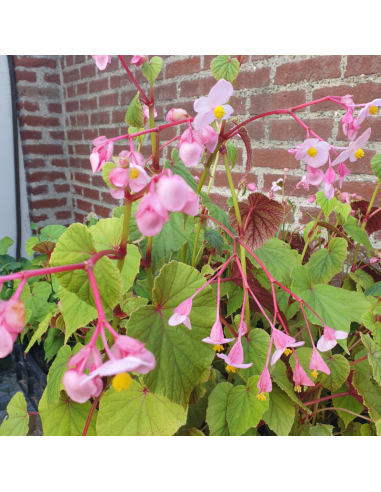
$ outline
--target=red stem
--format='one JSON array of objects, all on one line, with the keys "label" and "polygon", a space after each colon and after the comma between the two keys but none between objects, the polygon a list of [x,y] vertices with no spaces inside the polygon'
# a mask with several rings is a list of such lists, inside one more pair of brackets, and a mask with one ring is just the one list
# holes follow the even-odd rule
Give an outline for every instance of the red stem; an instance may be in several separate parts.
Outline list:
[{"label": "red stem", "polygon": [[39,412],[32,412],[27,414],[30,416],[35,416],[39,415]]},{"label": "red stem", "polygon": [[94,401],[88,417],[86,423],[82,436],[85,437],[87,436],[87,433],[95,410],[99,400],[99,397],[96,397]]},{"label": "red stem", "polygon": [[362,358],[357,360],[350,364],[351,367],[363,361],[368,359],[368,356],[366,356]]},{"label": "red stem", "polygon": [[148,98],[145,94],[129,69],[122,56],[121,55],[117,55],[127,73],[129,77],[138,90],[141,94],[147,106],[148,104],[149,106],[150,102]]},{"label": "red stem", "polygon": [[334,395],[333,395],[316,400],[303,404],[306,406],[310,406],[336,398],[346,396],[350,396],[350,392],[346,392]]}]

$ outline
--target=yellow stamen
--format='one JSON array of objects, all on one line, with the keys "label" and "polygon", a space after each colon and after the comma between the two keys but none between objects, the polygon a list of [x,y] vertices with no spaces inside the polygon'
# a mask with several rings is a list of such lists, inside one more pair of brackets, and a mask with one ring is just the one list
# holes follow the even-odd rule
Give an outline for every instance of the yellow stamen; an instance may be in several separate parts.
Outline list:
[{"label": "yellow stamen", "polygon": [[224,351],[224,347],[221,345],[215,345],[213,348],[214,351],[217,352],[222,352]]},{"label": "yellow stamen", "polygon": [[286,349],[284,353],[288,358],[292,353],[292,350],[288,349]]},{"label": "yellow stamen", "polygon": [[317,153],[318,153],[316,149],[314,148],[310,148],[307,153],[309,157],[313,158],[316,157]]},{"label": "yellow stamen", "polygon": [[227,372],[236,373],[236,368],[229,365],[226,368]]},{"label": "yellow stamen", "polygon": [[311,372],[311,377],[313,378],[317,378],[319,374],[318,371],[315,370]]},{"label": "yellow stamen", "polygon": [[217,119],[221,119],[225,115],[225,111],[223,107],[221,106],[215,107],[214,114]]},{"label": "yellow stamen", "polygon": [[363,158],[365,154],[363,150],[362,149],[358,149],[355,154],[356,159],[361,159]]},{"label": "yellow stamen", "polygon": [[267,399],[265,395],[263,394],[259,394],[256,396],[257,400],[258,400],[262,402],[265,402]]},{"label": "yellow stamen", "polygon": [[124,391],[128,390],[132,382],[132,378],[131,377],[128,373],[123,373],[115,376],[112,383],[113,388],[118,392]]},{"label": "yellow stamen", "polygon": [[371,115],[375,115],[377,114],[379,110],[378,111],[378,107],[373,105],[373,107],[372,105],[369,109],[369,111]]},{"label": "yellow stamen", "polygon": [[300,385],[295,387],[295,392],[300,393],[302,392],[302,389]]},{"label": "yellow stamen", "polygon": [[138,170],[134,168],[131,172],[130,178],[134,180],[138,178],[140,174]]}]

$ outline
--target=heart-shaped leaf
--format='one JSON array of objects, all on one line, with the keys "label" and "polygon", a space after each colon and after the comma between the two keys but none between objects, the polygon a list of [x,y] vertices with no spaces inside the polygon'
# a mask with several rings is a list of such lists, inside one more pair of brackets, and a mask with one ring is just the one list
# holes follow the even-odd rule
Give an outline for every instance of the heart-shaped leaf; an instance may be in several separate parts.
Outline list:
[{"label": "heart-shaped leaf", "polygon": [[231,59],[230,55],[220,55],[211,61],[211,70],[216,80],[224,79],[232,83],[235,81],[239,72],[240,65],[238,59]]}]

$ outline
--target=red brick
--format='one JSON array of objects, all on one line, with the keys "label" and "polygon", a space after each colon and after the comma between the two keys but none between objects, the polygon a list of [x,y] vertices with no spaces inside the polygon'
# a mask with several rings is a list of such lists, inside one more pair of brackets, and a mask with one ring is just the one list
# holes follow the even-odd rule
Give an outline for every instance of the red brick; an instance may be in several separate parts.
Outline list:
[{"label": "red brick", "polygon": [[80,182],[84,184],[90,184],[90,175],[85,174],[76,172],[74,176],[75,176],[75,180]]},{"label": "red brick", "polygon": [[118,95],[117,93],[113,93],[113,94],[104,95],[99,97],[99,106],[102,107],[108,107],[117,106],[118,104]]},{"label": "red brick", "polygon": [[91,64],[81,67],[80,71],[81,75],[81,79],[87,78],[95,76],[96,72],[96,67],[94,63],[91,63]]},{"label": "red brick", "polygon": [[341,71],[340,69],[341,55],[332,55],[330,56],[319,56],[315,58],[287,63],[277,68],[275,80],[275,85],[283,85],[295,83],[305,80],[310,81],[337,78],[341,77]]},{"label": "red brick", "polygon": [[277,55],[251,55],[251,61],[259,61],[264,60],[275,56]]},{"label": "red brick", "polygon": [[47,182],[45,181],[53,182],[59,180],[66,180],[66,175],[62,172],[54,171],[44,172],[41,171],[37,172],[28,174],[28,181],[29,183],[40,182]]},{"label": "red brick", "polygon": [[82,140],[82,131],[80,130],[70,130],[67,132],[67,136],[68,140]]},{"label": "red brick", "polygon": [[250,113],[255,114],[259,114],[279,109],[286,109],[305,103],[306,99],[306,95],[304,90],[297,91],[284,91],[276,93],[255,95],[251,97]]},{"label": "red brick", "polygon": [[233,116],[244,115],[247,113],[246,106],[246,98],[233,96],[231,99],[230,103],[234,110]]},{"label": "red brick", "polygon": [[77,198],[76,200],[77,208],[84,211],[88,213],[91,211],[92,207],[92,203],[87,202],[83,200]]},{"label": "red brick", "polygon": [[108,203],[114,206],[114,207],[120,204],[119,203],[119,202],[112,197],[109,191],[108,191],[104,193],[101,193],[101,201],[104,202]]},{"label": "red brick", "polygon": [[183,75],[199,72],[201,67],[201,60],[200,56],[192,56],[182,60],[177,60],[166,64],[165,71],[165,75],[167,79]]},{"label": "red brick", "polygon": [[307,213],[316,218],[319,214],[320,213],[320,209],[316,207],[300,207],[300,211],[302,215],[299,220],[300,225],[305,225],[312,221],[311,217],[310,217],[306,215]]},{"label": "red brick", "polygon": [[69,184],[65,183],[67,184],[54,184],[54,188],[57,193],[66,193],[70,192],[70,188]]},{"label": "red brick", "polygon": [[52,113],[62,113],[62,105],[59,103],[50,103],[52,104],[48,104],[48,111]]},{"label": "red brick", "polygon": [[66,110],[67,112],[71,112],[78,111],[79,109],[79,102],[76,100],[72,100],[74,101],[69,101],[65,103]]},{"label": "red brick", "polygon": [[87,188],[83,188],[83,196],[86,198],[93,200],[99,200],[99,192],[100,191]]},{"label": "red brick", "polygon": [[85,215],[81,214],[77,212],[74,212],[74,217],[76,222],[82,223],[85,222]]},{"label": "red brick", "polygon": [[23,145],[23,150],[24,154],[28,155],[29,154],[52,155],[59,155],[63,154],[63,149],[62,145],[54,144],[41,144],[33,145],[29,144],[27,145]]},{"label": "red brick", "polygon": [[227,203],[227,199],[229,198],[218,194],[212,193],[209,196],[212,202],[221,208],[226,212],[230,211],[229,210],[229,207]]},{"label": "red brick", "polygon": [[55,87],[49,87],[27,86],[22,86],[18,85],[17,89],[19,97],[24,97],[33,99],[38,98],[42,98],[51,100],[60,99],[60,94],[59,89]]},{"label": "red brick", "polygon": [[65,55],[66,62],[66,66],[72,66],[74,63],[74,55]]},{"label": "red brick", "polygon": [[[365,130],[370,127],[372,128],[372,132],[370,142],[377,142],[381,141],[381,116],[375,117],[377,116],[368,116],[364,121],[361,126],[361,131],[357,134],[360,135]],[[345,141],[349,144],[348,138],[344,135],[343,130],[343,126],[341,123],[339,126],[339,132],[336,140],[341,140]],[[381,89],[380,94],[381,96]]]},{"label": "red brick", "polygon": [[81,111],[87,111],[93,109],[97,109],[97,100],[96,98],[93,98],[89,99],[81,99],[80,102],[80,107]]},{"label": "red brick", "polygon": [[78,126],[85,126],[89,124],[88,117],[88,115],[86,114],[79,114],[77,117],[77,122]]},{"label": "red brick", "polygon": [[68,164],[66,160],[64,159],[52,159],[51,164],[55,167],[68,167]]},{"label": "red brick", "polygon": [[77,93],[80,97],[80,95],[84,95],[88,93],[88,83],[86,82],[82,82],[84,83],[81,83],[76,86],[77,90]]},{"label": "red brick", "polygon": [[103,176],[99,176],[93,175],[92,178],[92,185],[101,188],[105,186],[105,183],[102,177]]},{"label": "red brick", "polygon": [[169,83],[171,84],[167,84],[157,87],[155,87],[155,99],[162,101],[165,100],[175,99],[177,96],[177,84],[175,83]]},{"label": "red brick", "polygon": [[110,76],[110,87],[111,89],[115,89],[123,87],[126,87],[128,84],[128,79],[127,74],[122,74],[124,75],[118,75]]},{"label": "red brick", "polygon": [[91,93],[96,92],[100,92],[108,89],[108,78],[103,78],[105,79],[98,79],[90,82],[89,85],[89,92]]},{"label": "red brick", "polygon": [[72,219],[72,212],[70,211],[58,211],[54,213],[57,220],[61,220]]},{"label": "red brick", "polygon": [[62,207],[67,205],[67,198],[62,198],[60,199],[45,199],[33,202],[33,206],[31,207],[35,210],[44,209],[44,208],[48,209]]},{"label": "red brick", "polygon": [[65,140],[65,132],[63,131],[50,131],[49,134],[50,138],[54,140]]},{"label": "red brick", "polygon": [[75,55],[75,64],[77,64],[82,63],[86,61],[86,55]]},{"label": "red brick", "polygon": [[130,90],[125,92],[122,92],[121,97],[121,104],[124,105],[129,105],[136,95],[137,94],[137,90],[135,88],[134,90]]},{"label": "red brick", "polygon": [[98,205],[94,204],[94,212],[99,216],[102,218],[108,218],[110,217],[112,212],[111,209]]},{"label": "red brick", "polygon": [[76,97],[77,93],[77,86],[75,85],[71,86],[70,86],[65,89],[66,93],[66,98],[72,98]]},{"label": "red brick", "polygon": [[91,115],[91,125],[106,125],[110,123],[110,114],[107,112],[99,112]]},{"label": "red brick", "polygon": [[248,70],[244,71],[241,70],[239,74],[235,85],[235,89],[237,90],[255,88],[259,88],[264,87],[270,85],[270,67],[264,67],[262,68],[258,68],[255,70],[251,69],[249,72]]},{"label": "red brick", "polygon": [[63,79],[65,84],[77,81],[80,77],[79,70],[78,68],[73,68],[75,69],[72,69],[63,73]]},{"label": "red brick", "polygon": [[381,73],[381,55],[347,55],[347,68],[345,73],[345,77],[355,76],[363,74],[367,75],[372,74],[377,74]]},{"label": "red brick", "polygon": [[42,132],[40,131],[36,131],[22,130],[21,132],[21,136],[22,140],[40,140],[42,137]]},{"label": "red brick", "polygon": [[28,125],[26,126],[39,127],[56,127],[61,125],[61,124],[60,120],[56,117],[47,117],[32,115],[23,115],[19,118],[20,126]]},{"label": "red brick", "polygon": [[213,77],[209,77],[205,78],[192,80],[185,80],[180,83],[180,97],[206,96],[209,92],[211,88],[215,85],[216,81]]},{"label": "red brick", "polygon": [[25,162],[25,166],[27,170],[29,169],[33,169],[45,167],[45,163],[44,159],[26,159]]},{"label": "red brick", "polygon": [[19,101],[17,105],[17,108],[19,111],[23,109],[29,112],[35,112],[39,110],[39,103],[27,101]]},{"label": "red brick", "polygon": [[75,153],[78,155],[84,155],[89,156],[91,152],[89,144],[78,144],[80,145],[75,145]]},{"label": "red brick", "polygon": [[99,133],[97,129],[90,129],[86,130],[83,130],[83,136],[84,140],[91,140],[91,141],[95,139],[99,136]]},{"label": "red brick", "polygon": [[21,70],[16,69],[15,72],[15,77],[17,82],[24,81],[30,82],[32,83],[37,81],[37,77],[36,72]]},{"label": "red brick", "polygon": [[17,68],[19,66],[27,68],[37,68],[44,67],[53,69],[56,68],[56,60],[48,58],[40,57],[29,57],[17,55],[14,58],[14,63]]},{"label": "red brick", "polygon": [[[299,123],[292,119],[286,120],[276,120],[271,122],[270,133],[270,139],[281,140],[305,140],[307,137],[307,132]],[[329,138],[332,132],[333,124],[333,120],[329,118],[319,118],[312,120],[302,120],[313,131],[326,141]]]},{"label": "red brick", "polygon": [[49,189],[47,185],[40,185],[34,188],[30,186],[27,187],[28,194],[33,195],[40,195],[47,194],[49,191]]},{"label": "red brick", "polygon": [[113,110],[112,113],[112,123],[114,124],[118,124],[125,123],[126,111],[127,110]]},{"label": "red brick", "polygon": [[254,159],[254,167],[267,167],[281,170],[285,168],[294,169],[300,169],[300,162],[296,160],[294,155],[288,153],[286,149],[253,149]]},{"label": "red brick", "polygon": [[264,121],[255,121],[250,123],[249,123],[246,128],[247,128],[250,138],[254,140],[260,140],[265,138],[265,129],[266,125]]},{"label": "red brick", "polygon": [[44,80],[49,83],[53,83],[59,85],[61,84],[61,82],[59,74],[45,74],[44,76]]},{"label": "red brick", "polygon": [[[369,200],[371,199],[375,189],[376,183],[364,181],[363,179],[359,181],[352,182],[346,181],[344,184],[342,190],[343,192],[347,192],[352,194],[355,193],[363,197],[364,199]],[[379,194],[375,202],[375,206],[380,207],[381,205],[381,198]]]},{"label": "red brick", "polygon": [[48,216],[45,214],[38,216],[34,214],[32,214],[31,213],[30,218],[33,222],[38,223],[45,221],[47,218],[48,220]]}]

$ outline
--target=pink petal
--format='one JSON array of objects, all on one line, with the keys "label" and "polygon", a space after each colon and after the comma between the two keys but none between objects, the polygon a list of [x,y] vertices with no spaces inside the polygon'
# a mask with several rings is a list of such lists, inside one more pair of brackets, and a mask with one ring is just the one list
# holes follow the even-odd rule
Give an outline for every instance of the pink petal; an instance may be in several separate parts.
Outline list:
[{"label": "pink petal", "polygon": [[99,167],[100,159],[98,152],[93,152],[90,156],[90,160],[93,173],[94,174],[99,171]]},{"label": "pink petal", "polygon": [[188,299],[185,301],[177,307],[174,311],[174,313],[183,315],[188,316],[190,315],[192,308],[193,303],[192,299]]},{"label": "pink petal", "polygon": [[335,340],[328,340],[323,336],[319,341],[317,345],[317,347],[319,351],[324,353],[329,351],[333,349],[337,344],[336,338]]},{"label": "pink petal", "polygon": [[369,105],[367,105],[360,111],[357,117],[354,121],[354,125],[357,126],[361,125],[365,119],[369,114]]},{"label": "pink petal", "polygon": [[327,365],[324,361],[323,359],[316,349],[314,348],[313,354],[311,360],[310,366],[310,370],[315,371],[323,372],[328,375],[330,375],[330,371]]},{"label": "pink petal", "polygon": [[275,351],[271,360],[271,364],[272,366],[276,364],[279,361],[283,354],[285,350],[286,349],[280,349]]},{"label": "pink petal", "polygon": [[210,110],[207,99],[206,97],[201,97],[194,102],[194,109],[197,113],[206,112]]},{"label": "pink petal", "polygon": [[175,175],[170,177],[164,176],[161,178],[158,184],[157,191],[159,197],[162,204],[167,210],[172,212],[177,211],[181,211],[184,207],[187,201],[188,196],[189,192],[189,187],[185,181],[179,176]]},{"label": "pink petal", "polygon": [[113,198],[117,200],[120,200],[124,198],[125,194],[124,188],[120,188],[118,189],[110,189],[110,193]]},{"label": "pink petal", "polygon": [[176,313],[169,319],[168,324],[168,325],[173,327],[178,326],[181,324],[183,324],[187,317],[188,316],[177,314]]},{"label": "pink petal", "polygon": [[223,118],[223,120],[225,120],[229,119],[232,114],[233,114],[234,110],[230,105],[224,105],[222,106],[225,112],[225,114]]},{"label": "pink petal", "polygon": [[13,342],[11,334],[3,327],[5,326],[0,325],[0,359],[7,357],[12,351],[13,349]]},{"label": "pink petal", "polygon": [[196,142],[191,143],[183,142],[180,147],[179,155],[181,159],[186,167],[193,167],[197,165],[203,152],[201,145]]},{"label": "pink petal", "polygon": [[361,148],[367,143],[370,138],[372,131],[371,127],[370,129],[369,127],[356,141],[356,146],[357,148]]},{"label": "pink petal", "polygon": [[204,111],[199,113],[194,120],[193,125],[195,130],[202,130],[209,125],[216,119],[213,110],[207,110],[209,111]]},{"label": "pink petal", "polygon": [[230,99],[234,92],[233,87],[231,83],[221,78],[211,90],[208,96],[207,101],[209,107],[214,109],[219,106],[222,106],[227,103]]},{"label": "pink petal", "polygon": [[129,179],[129,174],[127,169],[121,168],[113,168],[109,174],[109,179],[112,185],[118,188],[124,188],[127,186]]},{"label": "pink petal", "polygon": [[199,199],[198,195],[192,190],[189,190],[188,195],[188,199],[185,205],[181,211],[181,213],[185,213],[185,214],[190,216],[194,216],[198,215],[199,211]]},{"label": "pink petal", "polygon": [[260,393],[271,393],[272,391],[272,383],[269,371],[267,367],[266,367],[262,374],[258,383],[257,387],[260,391]]},{"label": "pink petal", "polygon": [[63,383],[65,387],[67,393],[70,398],[74,401],[81,404],[85,403],[100,390],[93,382],[89,380],[85,374],[80,374],[75,371],[67,371],[63,378]]}]

